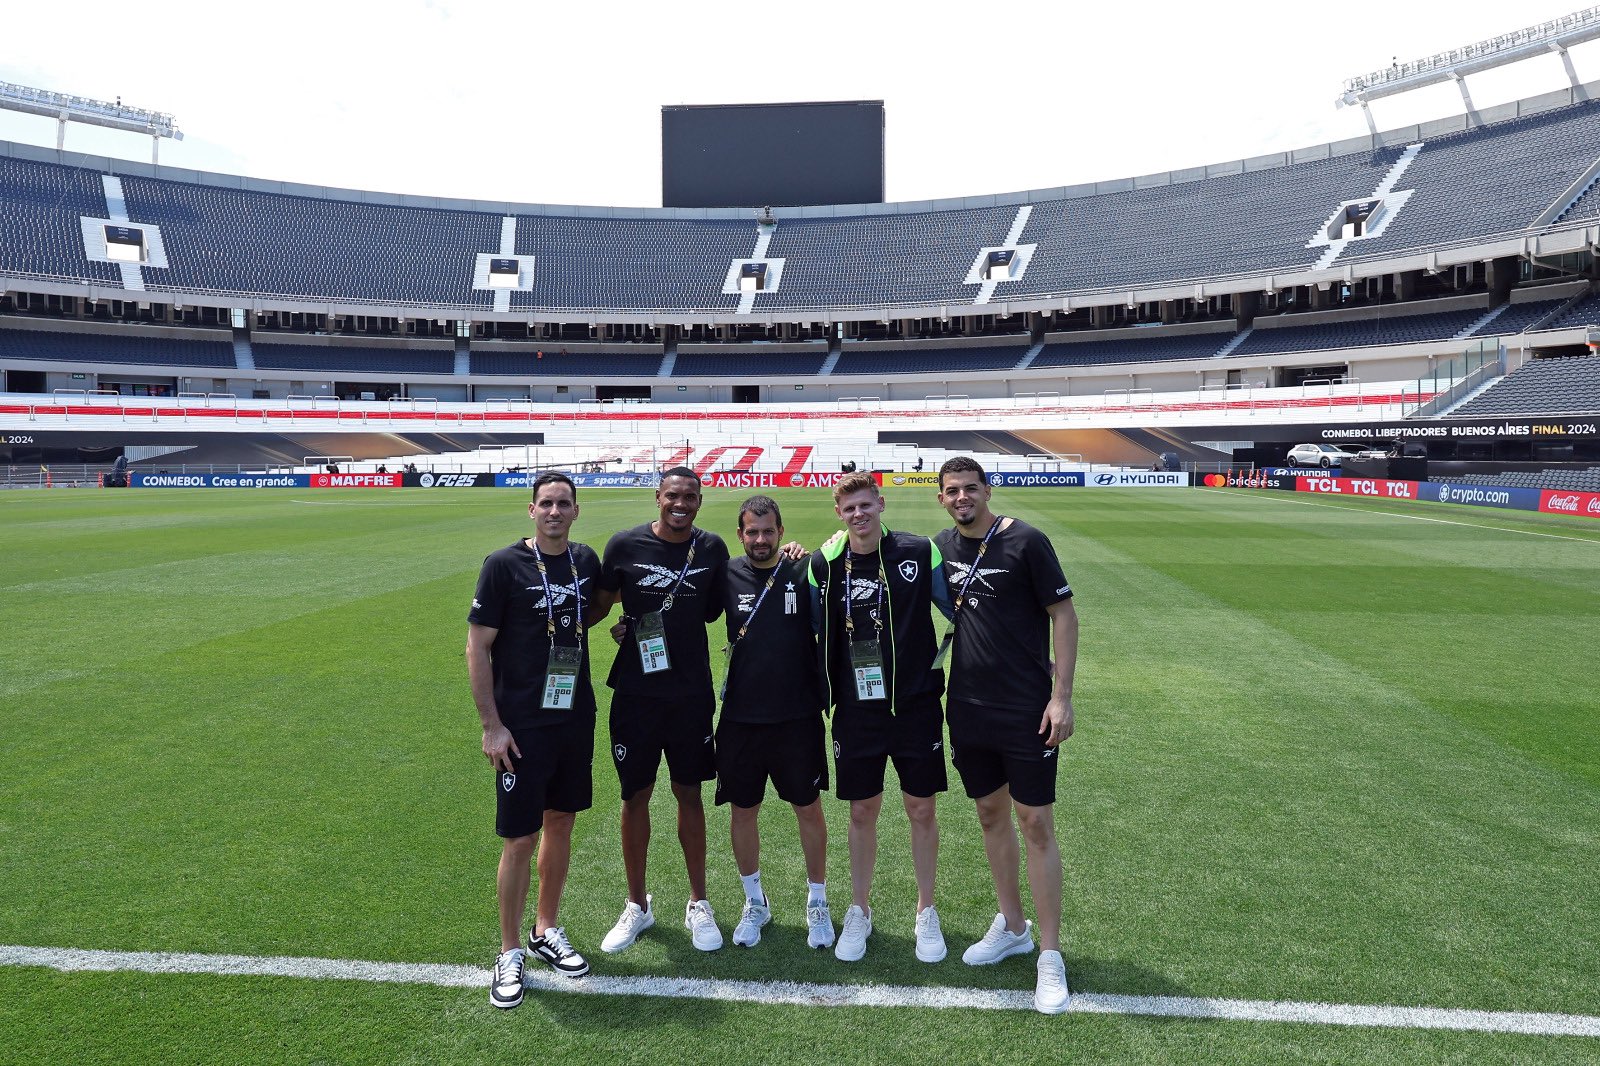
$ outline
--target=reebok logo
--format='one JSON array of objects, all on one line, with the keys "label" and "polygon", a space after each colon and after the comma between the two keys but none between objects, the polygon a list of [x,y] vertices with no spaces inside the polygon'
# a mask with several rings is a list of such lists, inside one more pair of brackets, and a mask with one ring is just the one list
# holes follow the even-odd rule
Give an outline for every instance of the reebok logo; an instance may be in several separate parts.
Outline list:
[{"label": "reebok logo", "polygon": [[[638,580],[639,587],[646,589],[669,589],[678,583],[679,571],[648,563],[634,563],[633,565],[647,572]],[[678,590],[680,594],[684,592],[695,591],[697,586],[688,579],[706,571],[708,567],[688,569]]]}]

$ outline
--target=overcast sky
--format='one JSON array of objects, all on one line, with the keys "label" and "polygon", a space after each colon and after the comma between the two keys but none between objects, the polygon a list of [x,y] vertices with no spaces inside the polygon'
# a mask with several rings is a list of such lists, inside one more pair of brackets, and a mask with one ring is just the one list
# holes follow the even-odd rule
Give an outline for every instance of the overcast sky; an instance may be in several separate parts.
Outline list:
[{"label": "overcast sky", "polygon": [[[1050,187],[1221,162],[1359,135],[1367,131],[1359,110],[1333,106],[1344,79],[1578,10],[1576,3],[1418,0],[1357,7],[1269,2],[1071,4],[1056,2],[884,4],[826,0],[780,7],[721,3],[530,3],[525,0],[392,0],[382,5],[282,0],[270,5],[77,1],[67,10],[29,3],[5,11],[0,79],[174,114],[187,139],[161,144],[163,164],[329,186],[536,203],[659,206],[661,105],[871,99],[887,103],[887,198],[901,201]],[[1553,55],[1468,78],[1479,107],[1565,87],[1560,61]],[[1459,93],[1446,84],[1371,105],[1381,129],[1461,112]],[[66,136],[69,150],[149,160],[149,138],[73,125]],[[0,139],[54,146],[54,121],[0,110]],[[1600,41],[1572,50],[1580,79],[1600,80]]]}]

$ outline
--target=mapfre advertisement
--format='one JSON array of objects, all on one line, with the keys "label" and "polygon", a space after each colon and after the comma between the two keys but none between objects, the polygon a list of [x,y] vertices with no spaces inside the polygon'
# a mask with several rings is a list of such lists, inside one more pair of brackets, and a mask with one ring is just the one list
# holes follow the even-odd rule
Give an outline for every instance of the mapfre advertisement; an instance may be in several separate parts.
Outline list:
[{"label": "mapfre advertisement", "polygon": [[403,486],[403,475],[398,472],[393,473],[357,473],[339,474],[323,473],[310,475],[310,487],[317,488],[398,488]]}]

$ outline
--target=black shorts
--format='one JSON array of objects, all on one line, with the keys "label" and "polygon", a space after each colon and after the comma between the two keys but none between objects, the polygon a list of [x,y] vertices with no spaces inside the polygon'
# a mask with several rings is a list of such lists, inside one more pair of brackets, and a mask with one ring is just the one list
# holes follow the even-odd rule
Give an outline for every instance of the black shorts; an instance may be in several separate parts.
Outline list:
[{"label": "black shorts", "polygon": [[1036,713],[983,706],[960,700],[950,700],[948,714],[954,763],[969,798],[980,799],[1007,785],[1014,801],[1025,806],[1040,807],[1055,803],[1059,748],[1048,748],[1038,730],[1043,708]]},{"label": "black shorts", "polygon": [[926,798],[948,789],[944,744],[943,715],[936,697],[900,708],[893,714],[849,708],[836,711],[833,720],[833,749],[836,773],[836,795],[843,800],[867,800],[883,792],[887,764],[892,758],[902,791],[912,796]]},{"label": "black shorts", "polygon": [[724,719],[718,722],[715,741],[717,770],[716,803],[748,808],[761,804],[769,777],[780,799],[797,806],[808,806],[829,783],[826,763],[824,727],[820,715],[774,723],[749,723]]},{"label": "black shorts", "polygon": [[495,830],[503,838],[525,837],[540,831],[545,810],[574,813],[589,809],[592,804],[592,776],[594,716],[580,713],[564,723],[511,730],[520,758],[511,754],[512,772],[496,771],[494,777],[497,800]]},{"label": "black shorts", "polygon": [[666,757],[670,779],[674,784],[697,785],[716,778],[713,723],[714,703],[709,690],[703,696],[681,701],[665,701],[658,698],[614,692],[609,719],[612,756],[621,788],[621,798],[626,801],[655,782],[663,753]]}]

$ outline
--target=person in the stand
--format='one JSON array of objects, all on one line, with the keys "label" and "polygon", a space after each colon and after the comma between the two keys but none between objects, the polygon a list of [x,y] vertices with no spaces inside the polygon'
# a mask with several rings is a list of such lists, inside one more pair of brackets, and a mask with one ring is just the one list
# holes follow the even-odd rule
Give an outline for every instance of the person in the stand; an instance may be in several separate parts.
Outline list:
[{"label": "person in the stand", "polygon": [[991,489],[981,465],[963,455],[941,466],[939,499],[955,523],[934,539],[944,558],[954,604],[951,637],[953,644],[947,707],[954,762],[968,796],[974,800],[1000,908],[986,934],[962,955],[969,965],[985,965],[1034,951],[1033,925],[1023,917],[1017,823],[1026,842],[1028,879],[1037,919],[1040,944],[1034,1004],[1041,1013],[1066,1011],[1070,991],[1060,949],[1062,866],[1054,823],[1058,748],[1073,733],[1073,684],[1078,642],[1078,621],[1069,586],[1048,536],[1025,522],[990,511]]},{"label": "person in the stand", "polygon": [[468,617],[467,661],[472,695],[481,719],[483,752],[496,776],[496,832],[503,840],[497,879],[501,940],[490,991],[491,1005],[511,1009],[523,1001],[524,954],[521,931],[537,848],[539,881],[535,920],[527,933],[526,950],[562,974],[576,978],[589,972],[587,961],[572,948],[557,919],[570,861],[572,831],[576,813],[591,807],[593,735],[596,712],[583,614],[600,570],[600,559],[589,546],[570,541],[570,530],[579,513],[575,484],[563,474],[546,472],[535,481],[529,512],[536,534],[490,554],[484,561]]},{"label": "person in the stand", "polygon": [[928,538],[887,530],[881,521],[886,506],[871,473],[846,474],[834,487],[835,511],[846,530],[812,556],[808,569],[828,702],[835,708],[832,731],[837,795],[850,802],[849,845],[852,897],[835,946],[836,957],[849,963],[863,958],[874,926],[870,900],[887,763],[893,760],[910,826],[911,849],[918,894],[915,924],[915,955],[929,964],[944,959],[947,950],[934,903],[938,842],[936,796],[948,788],[943,746],[942,675],[934,666],[935,640],[930,607],[950,610],[940,553]]},{"label": "person in the stand", "polygon": [[729,562],[724,590],[727,671],[716,735],[717,777],[716,802],[731,804],[731,843],[746,899],[732,939],[737,946],[755,946],[773,915],[761,880],[758,818],[768,779],[795,812],[807,877],[806,910],[809,948],[831,947],[836,939],[826,894],[827,831],[819,795],[828,786],[821,688],[818,677],[811,605],[804,564],[783,559],[779,548],[784,533],[778,503],[759,494],[743,501],[738,516],[738,536],[745,554]]}]

